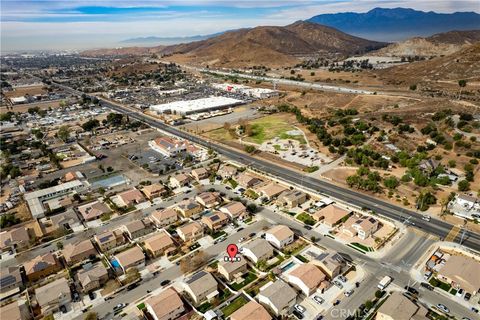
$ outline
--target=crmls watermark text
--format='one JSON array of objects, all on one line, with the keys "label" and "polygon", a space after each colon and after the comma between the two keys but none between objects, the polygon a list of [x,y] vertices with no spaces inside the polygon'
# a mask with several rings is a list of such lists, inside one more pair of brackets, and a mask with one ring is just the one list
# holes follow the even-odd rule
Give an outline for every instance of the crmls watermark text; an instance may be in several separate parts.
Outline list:
[{"label": "crmls watermark text", "polygon": [[333,309],[330,311],[330,315],[332,318],[339,319],[344,319],[350,317],[358,316],[362,314],[362,312],[358,310],[340,309]]}]

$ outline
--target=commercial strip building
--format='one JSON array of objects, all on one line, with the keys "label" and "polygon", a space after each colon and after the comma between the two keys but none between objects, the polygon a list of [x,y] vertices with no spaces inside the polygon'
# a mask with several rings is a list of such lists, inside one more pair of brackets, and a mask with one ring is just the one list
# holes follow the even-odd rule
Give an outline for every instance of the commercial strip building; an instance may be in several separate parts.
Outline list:
[{"label": "commercial strip building", "polygon": [[244,101],[232,98],[218,96],[212,96],[212,97],[196,99],[195,100],[177,101],[169,103],[158,105],[154,105],[150,106],[150,110],[158,114],[168,113],[180,115],[187,115],[195,113],[223,109],[239,105],[244,103]]}]

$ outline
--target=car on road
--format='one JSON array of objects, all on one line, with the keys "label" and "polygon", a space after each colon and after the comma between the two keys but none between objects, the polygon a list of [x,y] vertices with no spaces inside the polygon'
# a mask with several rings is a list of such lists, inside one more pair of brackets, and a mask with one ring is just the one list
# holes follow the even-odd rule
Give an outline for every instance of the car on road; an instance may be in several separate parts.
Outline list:
[{"label": "car on road", "polygon": [[339,304],[340,304],[340,300],[336,300],[333,304],[335,306]]},{"label": "car on road", "polygon": [[316,294],[313,298],[313,300],[319,304],[325,303],[324,302],[325,300],[319,296],[317,295]]},{"label": "car on road", "polygon": [[127,291],[129,291],[135,289],[137,287],[138,287],[139,284],[137,283],[133,283],[127,286]]},{"label": "car on road", "polygon": [[425,288],[431,291],[435,290],[434,289],[434,287],[428,283],[422,282],[420,285],[420,286]]},{"label": "car on road", "polygon": [[117,304],[114,308],[114,310],[118,310],[124,308],[129,304],[126,303],[119,303],[121,304]]},{"label": "car on road", "polygon": [[419,293],[419,291],[418,290],[414,288],[409,286],[405,286],[405,290],[406,290],[411,293],[415,295],[418,295]]},{"label": "car on road", "polygon": [[237,232],[244,230],[244,227],[241,227],[237,229]]},{"label": "car on road", "polygon": [[165,280],[163,280],[160,284],[161,286],[165,286],[169,284],[170,284],[171,281],[167,279]]},{"label": "car on road", "polygon": [[293,315],[298,319],[302,319],[304,318],[303,314],[296,310],[293,310]]},{"label": "car on road", "polygon": [[307,309],[303,306],[298,304],[295,304],[294,307],[294,309],[303,314],[306,310]]},{"label": "car on road", "polygon": [[422,218],[422,220],[429,222],[431,219],[432,218],[428,215],[423,215]]},{"label": "car on road", "polygon": [[354,292],[354,290],[352,289],[345,291],[344,294],[346,297],[350,297]]},{"label": "car on road", "polygon": [[450,312],[449,308],[442,304],[437,304],[437,308],[443,312],[445,313],[449,313]]},{"label": "car on road", "polygon": [[360,285],[360,282],[355,282],[355,286],[357,289]]},{"label": "car on road", "polygon": [[304,225],[304,228],[307,230],[312,230],[312,227],[309,225]]},{"label": "car on road", "polygon": [[471,311],[478,314],[480,311],[474,307],[473,308],[472,306]]},{"label": "car on road", "polygon": [[245,237],[241,237],[238,241],[238,243],[240,243],[246,240],[246,238]]},{"label": "car on road", "polygon": [[254,232],[250,233],[249,236],[250,238],[255,236],[257,234]]}]

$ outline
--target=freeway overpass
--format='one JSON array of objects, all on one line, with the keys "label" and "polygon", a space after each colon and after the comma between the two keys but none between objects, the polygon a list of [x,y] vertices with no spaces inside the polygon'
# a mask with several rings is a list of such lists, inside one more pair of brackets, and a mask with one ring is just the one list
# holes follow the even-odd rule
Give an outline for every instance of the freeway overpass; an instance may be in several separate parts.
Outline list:
[{"label": "freeway overpass", "polygon": [[[228,158],[244,165],[253,167],[261,171],[276,177],[288,183],[292,183],[317,192],[363,208],[368,208],[380,215],[402,222],[408,221],[410,225],[437,236],[443,239],[447,236],[453,227],[453,225],[438,219],[432,219],[428,222],[423,220],[421,214],[355,191],[335,185],[329,182],[302,175],[297,172],[251,156],[242,152],[237,151],[217,143],[213,143],[207,140],[180,130],[176,128],[154,119],[133,108],[123,107],[113,104],[103,99],[100,99],[102,105],[121,113],[128,113],[130,117],[138,120],[163,131],[212,149]],[[465,230],[458,233],[452,241],[459,243],[470,249],[480,252],[480,234]],[[83,94],[83,93],[66,86],[57,83],[53,83],[58,86],[75,94]]]}]

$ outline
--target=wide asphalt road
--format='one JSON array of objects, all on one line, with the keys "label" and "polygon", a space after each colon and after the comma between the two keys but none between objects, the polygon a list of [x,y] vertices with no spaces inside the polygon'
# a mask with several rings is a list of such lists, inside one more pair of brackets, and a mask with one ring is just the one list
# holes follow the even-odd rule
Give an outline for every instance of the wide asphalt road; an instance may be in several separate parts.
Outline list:
[{"label": "wide asphalt road", "polygon": [[[335,185],[326,181],[313,178],[300,173],[254,157],[239,151],[234,150],[224,146],[185,132],[159,121],[155,120],[136,109],[118,106],[113,104],[106,100],[100,99],[102,105],[121,113],[126,113],[131,117],[163,131],[212,149],[228,158],[247,166],[257,169],[274,177],[285,181],[340,200],[362,208],[368,208],[380,215],[402,222],[408,219],[409,224],[424,231],[444,239],[453,227],[453,225],[437,219],[431,219],[431,221],[424,221],[421,214],[355,191]],[[480,235],[471,231],[465,230],[461,230],[453,241],[459,242],[466,247],[480,252]],[[55,83],[57,86],[76,94],[82,94],[82,92],[60,84]]]}]

